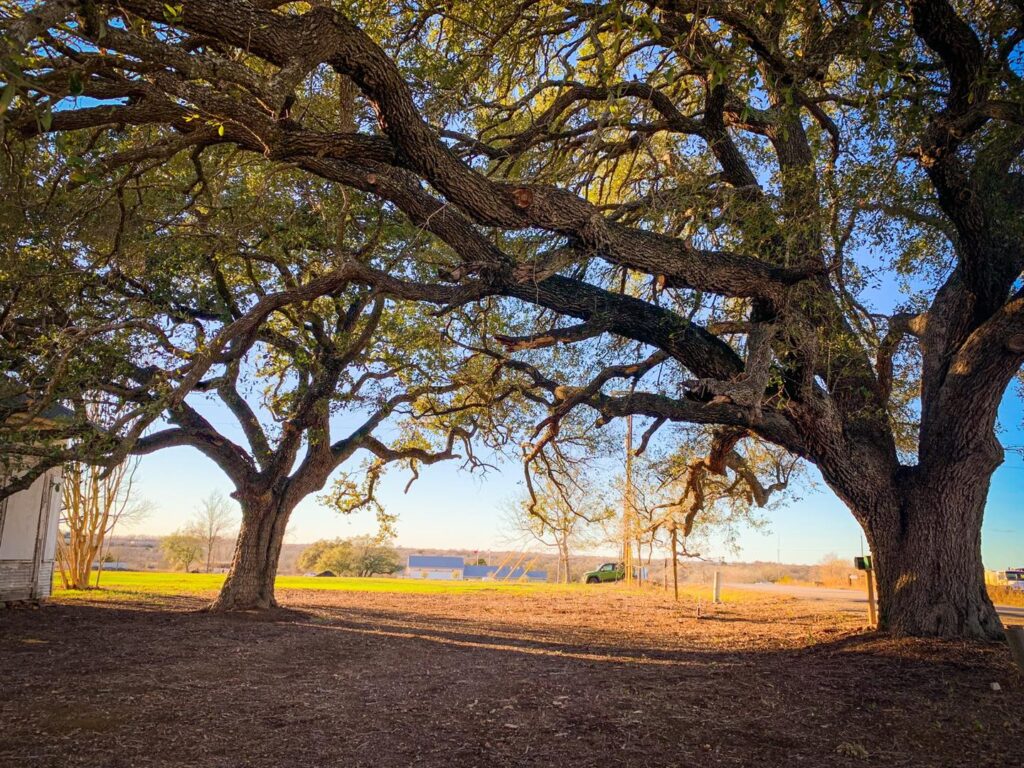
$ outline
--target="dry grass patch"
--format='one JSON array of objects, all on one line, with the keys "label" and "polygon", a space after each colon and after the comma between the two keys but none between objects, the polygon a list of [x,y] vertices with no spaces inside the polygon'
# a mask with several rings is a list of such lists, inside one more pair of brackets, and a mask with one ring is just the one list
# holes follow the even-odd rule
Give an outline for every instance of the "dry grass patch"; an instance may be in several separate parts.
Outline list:
[{"label": "dry grass patch", "polygon": [[1000,605],[1007,605],[1011,606],[1024,607],[1024,590],[1011,588],[1006,586],[988,585],[988,592],[993,602]]}]

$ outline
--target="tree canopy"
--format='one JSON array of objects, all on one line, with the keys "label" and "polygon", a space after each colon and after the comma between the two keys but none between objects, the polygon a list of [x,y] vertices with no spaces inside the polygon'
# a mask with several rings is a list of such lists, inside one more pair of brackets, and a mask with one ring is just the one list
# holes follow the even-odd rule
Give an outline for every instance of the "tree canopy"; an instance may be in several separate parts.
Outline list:
[{"label": "tree canopy", "polygon": [[391,543],[376,537],[362,536],[349,539],[321,540],[313,543],[300,554],[297,564],[300,570],[317,573],[328,571],[337,576],[348,575],[365,577],[377,575],[389,575],[400,571],[402,567],[400,556]]},{"label": "tree canopy", "polygon": [[[55,355],[63,337],[128,345],[108,354],[120,363],[139,351],[104,324],[136,317],[123,305],[98,309],[131,227],[159,242],[160,220],[132,221],[132,201],[154,190],[150,177],[178,168],[177,193],[162,196],[191,217],[211,163],[222,163],[226,191],[244,188],[253,173],[294,177],[301,192],[280,198],[282,205],[323,209],[351,196],[395,219],[388,259],[373,265],[324,241],[288,265],[295,283],[265,294],[223,325],[160,398],[160,408],[178,408],[214,363],[228,365],[235,339],[274,328],[267,318],[292,299],[339,294],[351,283],[385,296],[464,310],[459,326],[445,337],[491,361],[543,410],[525,461],[545,461],[569,420],[589,411],[601,424],[630,414],[648,420],[646,440],[666,423],[700,424],[712,432],[711,456],[759,440],[811,461],[864,527],[878,564],[882,622],[894,631],[994,638],[1002,632],[981,581],[980,528],[989,480],[1003,454],[994,432],[998,404],[1024,360],[1024,222],[1021,9],[1014,4],[838,2],[656,2],[290,3],[231,0],[55,2],[6,5],[2,111],[8,155],[5,179],[42,204],[40,218],[5,208],[4,239],[19,255],[3,300],[4,353],[25,370],[65,367],[75,355]],[[76,260],[88,242],[107,258],[101,267],[75,262],[50,293],[15,285],[59,259]],[[21,377],[30,394],[62,394],[48,376]],[[78,214],[91,195],[104,216],[82,233]],[[288,214],[272,208],[263,217],[290,230]],[[189,290],[216,293],[215,272]]]}]

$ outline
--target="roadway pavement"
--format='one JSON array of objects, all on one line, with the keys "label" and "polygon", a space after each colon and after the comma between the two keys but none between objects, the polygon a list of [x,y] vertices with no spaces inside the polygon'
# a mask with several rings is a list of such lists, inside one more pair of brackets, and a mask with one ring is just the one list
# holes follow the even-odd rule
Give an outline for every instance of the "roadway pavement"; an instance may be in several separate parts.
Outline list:
[{"label": "roadway pavement", "polygon": [[[733,588],[760,591],[783,595],[788,595],[802,599],[837,603],[850,610],[867,611],[867,599],[863,591],[807,586],[800,586],[766,583],[757,583],[749,584],[732,583],[725,585]],[[1024,623],[1024,607],[995,605],[1004,623]]]}]

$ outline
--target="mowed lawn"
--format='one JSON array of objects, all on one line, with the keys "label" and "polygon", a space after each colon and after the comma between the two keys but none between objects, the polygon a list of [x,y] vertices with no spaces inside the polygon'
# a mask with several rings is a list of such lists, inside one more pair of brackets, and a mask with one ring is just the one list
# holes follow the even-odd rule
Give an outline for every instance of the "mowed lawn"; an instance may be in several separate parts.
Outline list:
[{"label": "mowed lawn", "polygon": [[[557,586],[545,584],[509,583],[474,581],[444,581],[389,578],[279,576],[275,584],[277,590],[310,590],[413,593],[420,594],[453,593],[483,591],[520,591],[525,589],[576,588],[584,585]],[[54,596],[63,599],[89,598],[95,599],[105,593],[121,596],[142,593],[158,595],[213,595],[219,590],[225,578],[223,574],[168,572],[141,572],[117,571],[102,573],[100,580],[100,590],[75,591],[61,589],[59,579],[55,580]]]},{"label": "mowed lawn", "polygon": [[[422,594],[502,593],[507,594],[540,594],[546,592],[588,592],[625,589],[621,584],[588,585],[580,583],[567,584],[481,581],[446,581],[421,579],[342,577],[278,576],[275,583],[277,592],[294,590]],[[61,588],[59,578],[54,581],[54,598],[62,600],[103,600],[130,601],[134,598],[186,596],[214,597],[225,579],[223,574],[168,572],[152,572],[112,571],[101,574],[99,589],[81,590],[66,590]],[[711,599],[711,588],[699,585],[680,585],[680,594],[688,599],[707,601]],[[729,601],[737,602],[752,598],[751,593],[727,588],[722,595]],[[662,589],[658,586],[644,589],[660,593]]]}]

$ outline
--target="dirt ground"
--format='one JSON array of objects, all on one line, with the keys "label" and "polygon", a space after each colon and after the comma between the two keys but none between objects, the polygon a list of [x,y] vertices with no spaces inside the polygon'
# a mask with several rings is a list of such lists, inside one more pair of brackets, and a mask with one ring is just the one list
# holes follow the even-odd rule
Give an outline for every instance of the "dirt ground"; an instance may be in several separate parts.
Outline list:
[{"label": "dirt ground", "polygon": [[692,600],[675,605],[661,593],[635,594],[612,586],[583,591],[436,595],[293,591],[278,594],[286,608],[268,616],[217,616],[196,612],[205,602],[197,597],[51,604],[41,609],[0,612],[0,765],[117,768],[128,766],[487,766],[1016,766],[1024,764],[1024,681],[1002,647],[892,640],[860,633],[862,617],[838,612],[826,604],[756,596],[698,617]]}]

